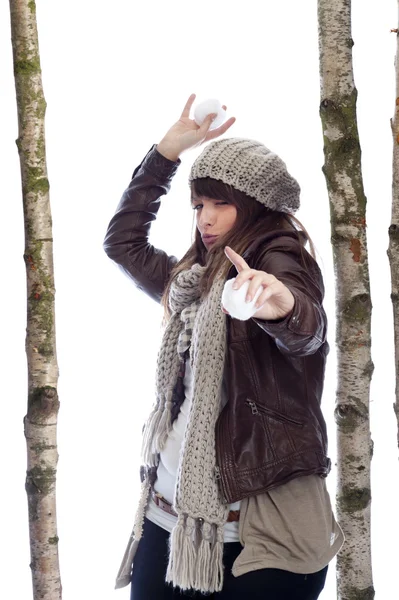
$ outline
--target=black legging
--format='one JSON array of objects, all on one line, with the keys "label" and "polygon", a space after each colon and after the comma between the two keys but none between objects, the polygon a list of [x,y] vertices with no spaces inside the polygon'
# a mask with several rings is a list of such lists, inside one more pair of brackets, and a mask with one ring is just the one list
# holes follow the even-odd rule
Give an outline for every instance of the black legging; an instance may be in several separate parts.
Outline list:
[{"label": "black legging", "polygon": [[234,577],[231,572],[232,565],[241,551],[242,547],[240,543],[225,543],[224,548],[224,559],[225,571],[223,588],[221,592],[209,595],[205,595],[198,592],[183,592],[164,582],[167,564],[169,533],[145,518],[143,535],[135,557],[131,590],[131,600],[175,600],[183,598],[215,600],[242,600],[247,598],[253,600],[316,600],[324,586],[327,573],[327,567],[318,572],[306,575],[294,573],[280,569],[268,568],[252,571],[238,577]]}]

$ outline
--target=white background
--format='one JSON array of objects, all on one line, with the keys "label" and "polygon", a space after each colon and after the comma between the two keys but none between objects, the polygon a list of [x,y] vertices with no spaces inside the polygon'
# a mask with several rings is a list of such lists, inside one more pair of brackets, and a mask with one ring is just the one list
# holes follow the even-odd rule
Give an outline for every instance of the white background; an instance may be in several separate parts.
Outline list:
[{"label": "white background", "polygon": [[[59,547],[64,600],[129,600],[129,588],[113,592],[114,579],[131,529],[138,487],[140,429],[153,400],[155,360],[160,336],[160,308],[132,285],[103,253],[102,243],[106,228],[135,166],[178,116],[189,94],[196,92],[199,100],[217,96],[237,119],[230,135],[256,138],[281,155],[302,186],[302,208],[298,214],[316,243],[325,279],[331,348],[323,406],[329,429],[331,457],[335,463],[335,430],[333,416],[335,384],[334,320],[334,279],[331,256],[328,199],[322,171],[323,145],[319,114],[318,40],[316,2],[246,0],[240,4],[222,0],[137,2],[92,0],[61,2],[39,0],[37,10],[44,89],[48,107],[46,119],[47,152],[53,221],[56,291],[57,342],[60,379],[58,502]],[[396,590],[399,479],[394,412],[394,371],[389,270],[387,254],[391,199],[391,142],[390,119],[394,109],[394,60],[396,37],[389,30],[397,25],[396,0],[354,0],[353,23],[355,80],[359,91],[358,112],[366,193],[373,308],[373,356],[375,367],[371,393],[371,426],[375,449],[372,471],[372,539],[376,600],[392,598]],[[0,594],[8,600],[31,599],[26,495],[24,488],[26,452],[22,421],[26,411],[26,360],[24,348],[26,313],[23,219],[18,156],[15,141],[18,134],[11,50],[8,2],[0,3],[0,145],[1,168],[0,243],[1,271],[0,318],[1,432]],[[197,153],[186,154],[153,230],[153,243],[180,257],[191,241],[192,220],[187,183],[188,170]],[[332,562],[323,600],[335,598],[334,566]],[[335,494],[335,468],[328,480],[331,496]]]}]

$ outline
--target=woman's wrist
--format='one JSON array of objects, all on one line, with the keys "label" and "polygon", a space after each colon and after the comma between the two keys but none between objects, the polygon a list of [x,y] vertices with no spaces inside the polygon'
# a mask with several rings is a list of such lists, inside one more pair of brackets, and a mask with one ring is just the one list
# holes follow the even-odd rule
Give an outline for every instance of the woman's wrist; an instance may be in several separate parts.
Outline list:
[{"label": "woman's wrist", "polygon": [[179,152],[174,148],[169,145],[162,140],[161,141],[156,147],[157,151],[166,158],[171,161],[176,162],[179,160]]}]

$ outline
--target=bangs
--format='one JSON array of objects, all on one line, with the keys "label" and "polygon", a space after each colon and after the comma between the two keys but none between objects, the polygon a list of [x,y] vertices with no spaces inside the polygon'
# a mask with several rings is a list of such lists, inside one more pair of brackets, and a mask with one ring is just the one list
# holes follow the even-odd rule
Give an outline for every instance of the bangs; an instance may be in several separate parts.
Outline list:
[{"label": "bangs", "polygon": [[192,191],[199,197],[205,197],[222,200],[235,204],[234,199],[234,194],[232,186],[226,184],[219,180],[207,177],[208,178],[199,178],[192,181],[191,184]]}]

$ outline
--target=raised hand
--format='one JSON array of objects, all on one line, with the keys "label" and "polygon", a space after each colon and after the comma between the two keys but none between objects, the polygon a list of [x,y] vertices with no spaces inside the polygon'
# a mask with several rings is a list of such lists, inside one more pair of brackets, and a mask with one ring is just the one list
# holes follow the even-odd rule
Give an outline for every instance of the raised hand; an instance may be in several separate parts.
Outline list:
[{"label": "raised hand", "polygon": [[238,274],[235,280],[234,289],[239,289],[244,282],[249,280],[250,282],[246,298],[248,302],[252,300],[260,286],[264,288],[255,305],[259,309],[253,317],[268,320],[276,320],[284,317],[291,312],[294,306],[295,300],[290,290],[279,280],[275,276],[259,270],[251,269],[244,259],[229,247],[225,246],[225,253],[227,257],[237,269]]},{"label": "raised hand", "polygon": [[[171,160],[176,161],[185,150],[196,147],[206,142],[216,138],[225,133],[235,121],[234,117],[230,118],[219,127],[211,131],[209,129],[216,115],[212,114],[207,116],[203,123],[199,126],[189,117],[191,108],[197,95],[192,94],[188,99],[179,119],[168,131],[157,146],[157,150],[167,158]],[[227,106],[222,106],[225,110]]]}]

